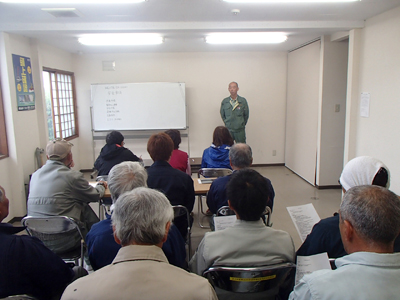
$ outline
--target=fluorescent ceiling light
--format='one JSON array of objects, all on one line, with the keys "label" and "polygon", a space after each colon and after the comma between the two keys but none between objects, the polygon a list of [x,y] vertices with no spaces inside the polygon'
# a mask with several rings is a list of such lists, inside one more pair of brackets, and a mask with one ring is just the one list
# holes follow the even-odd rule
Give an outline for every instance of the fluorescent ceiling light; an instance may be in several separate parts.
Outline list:
[{"label": "fluorescent ceiling light", "polygon": [[211,33],[205,38],[207,43],[214,44],[260,44],[279,43],[283,42],[287,40],[287,36],[282,33],[276,32],[228,32],[224,33]]},{"label": "fluorescent ceiling light", "polygon": [[351,2],[362,1],[360,0],[224,0],[222,1],[233,3],[312,3],[337,2]]},{"label": "fluorescent ceiling light", "polygon": [[114,3],[123,4],[127,4],[143,2],[146,0],[0,0],[0,4],[1,2],[8,3],[16,3],[37,4],[70,4],[74,3],[75,4],[116,4]]},{"label": "fluorescent ceiling light", "polygon": [[77,40],[84,45],[91,45],[95,46],[106,45],[142,45],[161,44],[163,41],[163,37],[157,34],[151,33],[119,33],[115,34],[111,33],[105,34],[92,34],[84,35]]}]

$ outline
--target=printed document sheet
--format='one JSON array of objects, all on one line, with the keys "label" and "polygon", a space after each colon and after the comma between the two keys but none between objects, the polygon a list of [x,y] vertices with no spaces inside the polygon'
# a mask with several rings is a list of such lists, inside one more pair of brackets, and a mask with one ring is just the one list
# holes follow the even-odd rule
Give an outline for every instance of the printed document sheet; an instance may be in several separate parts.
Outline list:
[{"label": "printed document sheet", "polygon": [[304,275],[306,275],[318,270],[325,269],[331,269],[331,267],[328,256],[326,252],[318,254],[309,256],[297,256],[296,275],[296,280],[295,284],[299,284],[298,283]]},{"label": "printed document sheet", "polygon": [[294,224],[300,236],[301,241],[304,242],[307,236],[311,232],[313,225],[320,221],[320,218],[314,207],[312,203],[298,206],[287,207],[288,212],[291,217]]}]

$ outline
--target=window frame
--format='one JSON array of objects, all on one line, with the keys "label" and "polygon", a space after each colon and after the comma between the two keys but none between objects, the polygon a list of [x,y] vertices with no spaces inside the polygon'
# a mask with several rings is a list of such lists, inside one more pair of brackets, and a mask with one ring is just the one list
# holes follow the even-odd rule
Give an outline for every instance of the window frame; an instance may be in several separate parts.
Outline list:
[{"label": "window frame", "polygon": [[7,139],[6,126],[4,110],[3,105],[3,100],[1,90],[0,88],[0,160],[9,157],[8,146]]},{"label": "window frame", "polygon": [[[57,102],[58,111],[60,112],[60,107],[59,102],[60,100],[58,96],[59,82],[57,78],[58,75],[66,75],[71,77],[72,95],[73,107],[74,113],[73,111],[75,126],[75,134],[68,137],[62,136],[61,123],[61,119],[58,126],[60,126],[59,130],[62,138],[68,141],[73,139],[79,137],[79,124],[77,116],[77,101],[76,96],[75,77],[73,72],[56,69],[45,67],[43,67],[43,72],[53,73],[56,78],[56,83],[57,83],[55,88],[57,92],[56,98],[53,97],[53,92],[51,80],[51,73],[49,77],[50,83],[50,87],[51,107],[53,123],[54,137],[56,139],[56,127],[55,129],[56,124],[55,120],[56,120],[54,112],[54,100],[58,101]],[[60,119],[60,114],[59,117]]]}]

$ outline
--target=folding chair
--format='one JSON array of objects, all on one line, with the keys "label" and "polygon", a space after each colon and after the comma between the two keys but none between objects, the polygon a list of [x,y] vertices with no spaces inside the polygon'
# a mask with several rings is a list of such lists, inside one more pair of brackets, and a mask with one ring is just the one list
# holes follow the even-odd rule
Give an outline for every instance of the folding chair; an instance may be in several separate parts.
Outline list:
[{"label": "folding chair", "polygon": [[266,300],[287,299],[294,286],[296,265],[292,263],[283,263],[257,267],[215,267],[211,267],[202,274],[207,278],[216,291],[219,300],[227,299],[232,300],[238,299],[245,300],[261,299]]},{"label": "folding chair", "polygon": [[[200,177],[202,176],[206,178],[216,178],[226,176],[232,174],[233,171],[231,169],[223,168],[200,168],[198,172],[198,178],[202,178]],[[209,228],[211,227],[202,224],[200,220],[200,211],[203,215],[207,216],[203,209],[202,197],[200,194],[198,197],[198,210],[199,214],[198,223],[201,228]]]},{"label": "folding chair", "polygon": [[272,213],[271,208],[268,206],[266,206],[265,210],[262,217],[264,224],[269,227],[272,227],[271,217]]},{"label": "folding chair", "polygon": [[[64,260],[69,261],[74,261],[75,265],[79,265],[79,259],[80,261],[80,266],[84,266],[84,250],[85,246],[84,242],[84,238],[78,223],[72,218],[65,216],[34,217],[28,216],[22,219],[23,226],[25,226],[29,235],[39,238],[47,247]],[[60,241],[64,241],[71,242],[71,247],[65,251],[61,251],[56,247],[60,245]],[[79,241],[80,238],[80,247],[76,247],[76,241]]]},{"label": "folding chair", "polygon": [[[111,211],[112,201],[111,197],[104,197],[99,200],[99,219],[102,220],[104,219],[104,215],[106,214],[111,215]],[[96,177],[96,181],[108,181],[108,175],[101,175]]]},{"label": "folding chair", "polygon": [[172,206],[174,211],[174,219],[180,217],[185,216],[187,221],[187,234],[185,243],[188,245],[188,252],[187,259],[189,260],[191,256],[191,225],[190,216],[189,212],[185,206],[179,205],[174,205],[176,206]]},{"label": "folding chair", "polygon": [[[270,207],[266,206],[265,210],[263,214],[262,219],[265,225],[269,227],[272,227],[271,218],[272,213]],[[223,206],[218,209],[216,216],[224,216],[235,215],[235,212],[228,206]]]},{"label": "folding chair", "polygon": [[235,215],[235,212],[228,206],[223,206],[219,208],[216,214],[216,216],[224,216]]}]

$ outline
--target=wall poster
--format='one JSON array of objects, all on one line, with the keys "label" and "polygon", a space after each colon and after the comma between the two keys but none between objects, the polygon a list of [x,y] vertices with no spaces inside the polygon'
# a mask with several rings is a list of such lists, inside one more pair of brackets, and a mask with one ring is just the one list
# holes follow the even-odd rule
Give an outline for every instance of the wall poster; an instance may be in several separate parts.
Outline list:
[{"label": "wall poster", "polygon": [[18,55],[12,54],[16,89],[17,101],[18,111],[33,110],[35,109],[35,96],[33,82],[31,64],[30,58]]}]

